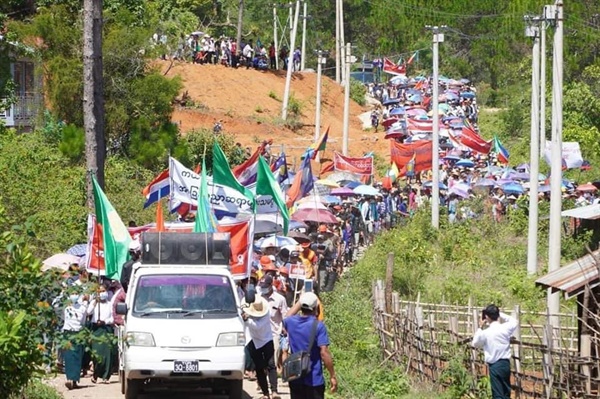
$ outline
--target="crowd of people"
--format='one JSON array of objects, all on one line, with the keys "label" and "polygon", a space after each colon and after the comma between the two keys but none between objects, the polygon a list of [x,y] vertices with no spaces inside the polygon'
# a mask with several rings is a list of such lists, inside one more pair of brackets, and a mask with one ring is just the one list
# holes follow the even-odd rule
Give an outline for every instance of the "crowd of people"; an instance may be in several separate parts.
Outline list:
[{"label": "crowd of people", "polygon": [[[280,69],[287,70],[291,50],[284,44],[277,49],[273,41],[267,47],[258,39],[255,44],[252,39],[238,43],[235,38],[221,36],[217,38],[201,32],[194,32],[186,37],[182,35],[178,40],[177,49],[173,52],[172,57],[177,60],[190,62],[198,64],[206,64],[221,65],[236,68],[240,67],[253,68],[261,70],[276,70],[278,63]],[[296,48],[292,53],[293,71],[300,71],[302,55],[300,48]],[[166,39],[161,41],[162,35],[154,39],[157,44],[166,45]]]}]

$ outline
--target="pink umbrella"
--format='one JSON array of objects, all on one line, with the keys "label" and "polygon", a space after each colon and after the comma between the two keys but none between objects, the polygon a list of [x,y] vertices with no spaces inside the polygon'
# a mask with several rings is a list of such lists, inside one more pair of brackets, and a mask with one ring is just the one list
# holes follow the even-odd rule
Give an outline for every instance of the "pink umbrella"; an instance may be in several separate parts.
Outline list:
[{"label": "pink umbrella", "polygon": [[301,221],[309,221],[323,223],[338,223],[336,218],[330,211],[321,209],[305,209],[298,209],[292,216],[292,220]]},{"label": "pink umbrella", "polygon": [[339,187],[341,188],[336,188],[331,191],[331,195],[338,196],[351,196],[355,195],[354,191],[351,189],[347,187]]},{"label": "pink umbrella", "polygon": [[594,192],[598,190],[593,184],[589,183],[585,184],[584,184],[577,187],[576,190],[580,192]]}]

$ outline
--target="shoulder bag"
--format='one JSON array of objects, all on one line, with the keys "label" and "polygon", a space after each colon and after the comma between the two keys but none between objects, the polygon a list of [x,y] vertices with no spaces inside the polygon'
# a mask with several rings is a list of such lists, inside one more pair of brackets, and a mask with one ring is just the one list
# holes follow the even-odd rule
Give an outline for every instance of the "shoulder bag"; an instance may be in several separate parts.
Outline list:
[{"label": "shoulder bag", "polygon": [[315,319],[312,328],[307,351],[301,351],[290,354],[283,364],[282,379],[285,382],[293,381],[304,377],[311,372],[311,365],[310,356],[316,336],[318,324],[318,320]]}]

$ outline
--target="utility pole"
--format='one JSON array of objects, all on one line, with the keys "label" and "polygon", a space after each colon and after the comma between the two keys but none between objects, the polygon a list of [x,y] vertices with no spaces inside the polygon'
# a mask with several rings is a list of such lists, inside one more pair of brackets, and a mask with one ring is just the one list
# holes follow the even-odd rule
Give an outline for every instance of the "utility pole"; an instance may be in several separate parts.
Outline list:
[{"label": "utility pole", "polygon": [[[562,126],[563,112],[562,107],[563,83],[563,0],[556,0],[555,4],[550,10],[555,21],[553,60],[552,112],[551,185],[550,221],[549,242],[549,258],[548,271],[552,272],[560,268],[561,260],[561,231],[562,223],[561,219],[562,199],[561,187],[562,183]],[[552,294],[549,289],[548,294],[548,309],[551,316],[550,324],[557,328],[559,321],[556,315],[559,311],[559,293]]]},{"label": "utility pole", "polygon": [[546,51],[546,29],[547,27],[546,14],[545,10],[547,6],[544,6],[544,15],[542,19],[540,35],[541,39],[541,46],[540,53],[541,51],[540,66],[540,100],[539,104],[540,108],[539,115],[540,141],[540,158],[542,155],[546,145],[546,129],[545,125],[546,119]]},{"label": "utility pole", "polygon": [[[350,83],[347,79],[345,86],[345,101],[344,105],[343,128],[343,143],[342,152],[344,156],[348,156],[349,124],[350,91]],[[345,76],[349,76],[350,72],[350,65],[356,61],[356,57],[351,55],[351,43],[346,43],[346,49],[345,53],[346,59],[344,60],[345,70]]]},{"label": "utility pole", "polygon": [[287,115],[290,89],[293,66],[293,50],[295,46],[295,41],[297,32],[298,20],[299,18],[300,0],[297,0],[296,3],[294,20],[293,21],[293,28],[291,32],[290,50],[288,56],[288,61],[284,94],[282,108],[282,118],[284,121],[287,120]]},{"label": "utility pole", "polygon": [[339,25],[340,31],[340,51],[341,69],[340,67],[341,75],[341,84],[344,85],[347,79],[346,75],[346,67],[345,63],[347,59],[345,52],[345,44],[344,21],[344,13],[343,0],[338,0],[340,9],[340,21]]},{"label": "utility pole", "polygon": [[278,28],[277,23],[278,19],[277,12],[277,6],[274,2],[273,7],[273,22],[274,36],[275,58],[276,69],[279,70],[279,52],[278,33],[277,35]]},{"label": "utility pole", "polygon": [[341,53],[340,48],[340,0],[336,0],[336,27],[335,50],[335,79],[338,84],[341,83],[340,76],[340,57]]},{"label": "utility pole", "polygon": [[432,225],[435,229],[439,229],[440,194],[439,191],[439,97],[439,43],[444,42],[444,35],[441,31],[445,30],[446,26],[426,26],[427,29],[433,31],[433,88],[432,92],[433,102],[433,123],[432,146],[432,199],[431,203],[432,207]]},{"label": "utility pole", "polygon": [[315,126],[315,142],[319,139],[320,135],[321,104],[321,87],[322,69],[322,65],[326,65],[326,59],[329,55],[329,51],[319,49],[314,51],[317,55],[317,82],[316,103]]},{"label": "utility pole", "polygon": [[308,16],[307,13],[307,1],[305,0],[303,2],[303,24],[301,52],[301,60],[300,71],[304,71],[305,67],[306,49],[306,32],[307,26],[306,28]]},{"label": "utility pole", "polygon": [[529,172],[530,176],[528,235],[528,246],[527,271],[529,275],[535,275],[537,272],[537,255],[538,223],[538,190],[539,178],[538,180],[540,155],[539,146],[539,89],[540,61],[540,43],[539,26],[540,18],[536,17],[524,16],[527,23],[526,32],[526,37],[533,37],[532,62],[532,82],[531,105],[530,153],[530,168]]},{"label": "utility pole", "polygon": [[84,24],[83,35],[83,83],[84,87],[83,100],[83,112],[86,147],[86,165],[88,173],[86,177],[87,189],[87,204],[92,210],[94,206],[93,187],[91,175],[95,176],[100,186],[104,189],[104,172],[106,151],[104,113],[105,115],[103,84],[103,65],[102,54],[103,0],[84,0],[83,20]]}]

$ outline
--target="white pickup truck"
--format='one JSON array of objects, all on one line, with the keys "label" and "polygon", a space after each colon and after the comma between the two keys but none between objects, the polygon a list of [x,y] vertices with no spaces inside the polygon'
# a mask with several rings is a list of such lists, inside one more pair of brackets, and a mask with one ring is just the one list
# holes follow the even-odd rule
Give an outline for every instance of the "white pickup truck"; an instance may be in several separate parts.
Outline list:
[{"label": "white pickup truck", "polygon": [[241,399],[243,391],[244,351],[245,340],[244,326],[240,311],[240,305],[234,281],[226,267],[191,265],[163,265],[141,265],[134,272],[130,282],[126,303],[117,304],[117,313],[125,315],[125,327],[120,336],[123,369],[120,374],[122,391],[126,399],[136,399],[140,393],[156,389],[180,389],[211,388],[214,393],[227,393],[230,399]]}]

